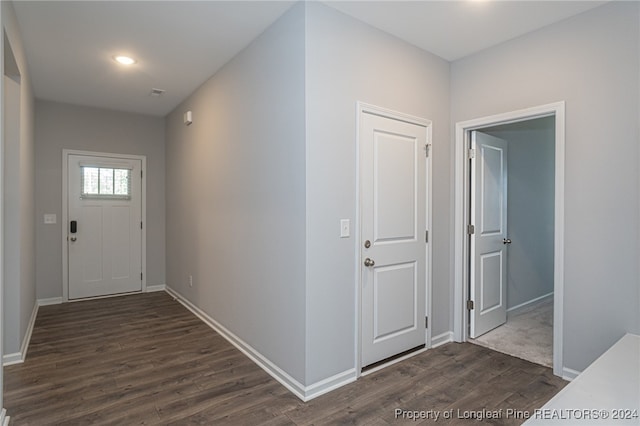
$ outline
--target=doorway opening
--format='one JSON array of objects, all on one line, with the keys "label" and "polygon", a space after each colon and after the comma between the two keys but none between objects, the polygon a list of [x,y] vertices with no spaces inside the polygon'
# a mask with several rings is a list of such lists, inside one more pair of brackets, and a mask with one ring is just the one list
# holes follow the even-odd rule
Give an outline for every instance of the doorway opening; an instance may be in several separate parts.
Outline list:
[{"label": "doorway opening", "polygon": [[[455,270],[454,339],[460,343],[476,337],[475,342],[504,352],[520,350],[510,354],[552,367],[555,375],[563,376],[562,339],[564,209],[564,102],[457,123],[455,153],[455,219],[454,266]],[[486,150],[489,160],[485,162],[480,151],[486,142],[490,148],[495,140],[505,140],[504,150]],[[527,344],[537,344],[535,339],[542,339],[547,351],[527,348]],[[540,322],[538,326],[527,328],[532,321]],[[517,341],[503,338],[510,335],[518,337]],[[497,179],[495,170],[501,173]],[[502,347],[495,345],[500,340]]]},{"label": "doorway opening", "polygon": [[[470,342],[549,367],[553,365],[553,309],[554,191],[555,116],[550,116],[473,130],[471,140],[477,153],[471,161],[471,217],[476,226],[476,232],[469,236],[472,255],[469,282],[470,299],[477,302],[469,318]],[[498,152],[504,153],[501,172],[485,176],[491,167],[501,165],[490,156]],[[502,271],[494,277],[490,268],[496,256],[485,256],[487,252],[496,254],[501,260]],[[503,182],[499,192],[503,197],[490,197],[491,182]],[[487,226],[500,224],[504,232],[486,234]],[[491,208],[491,202],[501,205],[502,209]],[[499,213],[495,218],[489,216],[493,210]],[[474,213],[482,216],[482,220],[474,219]],[[493,246],[486,241],[491,239],[496,240]],[[503,146],[504,150],[497,151],[496,146]],[[483,179],[474,179],[479,174]]]}]

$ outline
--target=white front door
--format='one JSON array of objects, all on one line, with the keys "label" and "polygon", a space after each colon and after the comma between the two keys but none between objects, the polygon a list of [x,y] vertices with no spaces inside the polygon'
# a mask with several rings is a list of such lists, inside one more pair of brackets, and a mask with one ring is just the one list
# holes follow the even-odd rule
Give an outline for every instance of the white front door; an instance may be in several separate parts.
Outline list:
[{"label": "white front door", "polygon": [[482,133],[474,131],[471,138],[474,155],[471,160],[471,215],[474,231],[471,236],[470,251],[470,299],[474,302],[470,315],[470,337],[475,338],[506,322],[507,286],[507,247],[510,242],[507,235],[507,141]]},{"label": "white front door", "polygon": [[364,112],[361,116],[360,157],[361,183],[361,298],[362,319],[361,342],[361,366],[364,367],[425,344],[426,266],[426,162],[427,127]]},{"label": "white front door", "polygon": [[142,266],[141,169],[141,160],[99,156],[69,155],[67,160],[68,186],[67,198],[68,208],[67,238],[68,256],[68,299],[75,299],[140,291],[142,290]]}]

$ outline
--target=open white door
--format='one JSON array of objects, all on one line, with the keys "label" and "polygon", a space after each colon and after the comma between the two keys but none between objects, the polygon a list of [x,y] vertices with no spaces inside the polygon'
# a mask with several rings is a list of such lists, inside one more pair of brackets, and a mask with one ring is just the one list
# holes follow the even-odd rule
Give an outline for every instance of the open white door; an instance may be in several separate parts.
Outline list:
[{"label": "open white door", "polygon": [[426,159],[427,127],[362,111],[360,134],[361,224],[361,280],[362,297],[361,366],[364,367],[425,344],[426,239]]},{"label": "open white door", "polygon": [[470,314],[470,337],[475,338],[506,322],[507,257],[507,248],[510,241],[507,236],[507,141],[482,133],[474,131],[471,136],[472,149],[471,162],[471,216],[475,230],[471,233],[470,252],[470,299],[473,304]]},{"label": "open white door", "polygon": [[68,221],[67,228],[68,265],[68,299],[75,299],[140,291],[142,290],[142,275],[141,160],[79,155],[69,155],[67,171],[68,175]]}]

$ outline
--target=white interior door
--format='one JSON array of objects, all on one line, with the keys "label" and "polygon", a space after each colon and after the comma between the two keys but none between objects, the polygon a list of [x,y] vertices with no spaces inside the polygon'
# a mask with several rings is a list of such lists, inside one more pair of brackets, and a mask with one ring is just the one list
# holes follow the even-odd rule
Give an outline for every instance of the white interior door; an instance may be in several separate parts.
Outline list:
[{"label": "white interior door", "polygon": [[67,231],[68,263],[68,299],[75,299],[139,291],[142,291],[142,276],[141,161],[133,159],[125,159],[97,156],[69,155],[67,171],[68,175],[68,218]]},{"label": "white interior door", "polygon": [[473,302],[473,308],[470,312],[470,337],[475,338],[506,322],[507,257],[507,248],[510,241],[507,236],[507,141],[482,133],[474,131],[472,135],[472,147],[474,154],[471,160],[471,216],[475,230],[471,235],[470,254],[470,298]]},{"label": "white interior door", "polygon": [[361,116],[360,156],[361,184],[361,278],[362,315],[361,344],[361,366],[365,367],[408,350],[425,344],[426,240],[426,160],[427,128],[422,126],[363,112]]}]

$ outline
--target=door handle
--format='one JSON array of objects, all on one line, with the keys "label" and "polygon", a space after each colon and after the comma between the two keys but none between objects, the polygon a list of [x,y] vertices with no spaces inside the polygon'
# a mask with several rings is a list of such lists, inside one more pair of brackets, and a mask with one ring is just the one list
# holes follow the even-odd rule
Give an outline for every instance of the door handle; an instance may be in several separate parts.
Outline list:
[{"label": "door handle", "polygon": [[73,242],[74,242],[78,239],[74,236],[72,236],[71,238],[70,236],[70,241]]},{"label": "door handle", "polygon": [[502,242],[506,245],[506,244],[510,244],[512,243],[511,239],[504,238]]},{"label": "door handle", "polygon": [[371,267],[375,265],[375,264],[374,260],[370,259],[371,258],[366,258],[364,262],[364,265],[368,267]]}]

